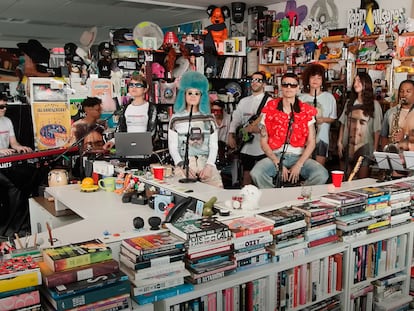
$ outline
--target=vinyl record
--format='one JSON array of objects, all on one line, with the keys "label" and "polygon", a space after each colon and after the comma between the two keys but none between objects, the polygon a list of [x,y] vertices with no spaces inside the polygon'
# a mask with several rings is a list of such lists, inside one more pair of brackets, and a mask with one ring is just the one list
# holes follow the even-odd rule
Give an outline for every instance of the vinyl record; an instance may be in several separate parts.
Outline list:
[{"label": "vinyl record", "polygon": [[156,24],[151,22],[146,21],[140,23],[136,25],[133,31],[133,38],[135,43],[138,47],[143,48],[144,46],[144,37],[152,37],[156,39],[156,45],[153,49],[158,49],[162,46],[163,42],[163,33],[160,27]]}]

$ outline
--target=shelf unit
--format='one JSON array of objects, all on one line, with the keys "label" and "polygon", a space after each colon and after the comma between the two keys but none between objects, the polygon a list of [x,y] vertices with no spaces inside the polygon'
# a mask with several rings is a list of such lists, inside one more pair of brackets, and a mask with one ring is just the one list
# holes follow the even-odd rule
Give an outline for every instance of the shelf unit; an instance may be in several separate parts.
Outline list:
[{"label": "shelf unit", "polygon": [[[309,263],[315,260],[327,257],[339,253],[343,253],[343,258],[348,258],[348,254],[349,246],[345,243],[338,243],[336,244],[323,246],[314,249],[310,249],[309,254],[291,261],[280,263],[272,263],[260,266],[243,271],[238,272],[227,277],[195,286],[195,290],[191,292],[154,303],[154,310],[160,310],[169,311],[174,305],[192,300],[212,293],[216,293],[216,305],[218,311],[223,310],[222,291],[233,286],[264,278],[266,279],[265,294],[266,300],[265,305],[262,310],[276,310],[277,274],[286,270]],[[336,292],[313,302],[302,305],[298,308],[292,310],[297,310],[317,303],[332,296],[340,296],[342,301],[343,292]],[[344,275],[348,275],[347,265],[343,264],[343,271]]]}]

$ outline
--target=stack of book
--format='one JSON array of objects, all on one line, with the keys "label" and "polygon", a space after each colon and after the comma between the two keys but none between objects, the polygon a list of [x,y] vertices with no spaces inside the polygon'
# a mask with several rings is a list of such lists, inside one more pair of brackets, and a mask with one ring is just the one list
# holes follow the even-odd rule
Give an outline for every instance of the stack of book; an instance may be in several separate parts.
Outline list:
[{"label": "stack of book", "polygon": [[409,310],[409,304],[412,300],[412,296],[405,294],[404,283],[406,280],[406,276],[404,273],[400,272],[375,281],[373,283],[374,288],[374,292],[373,296],[375,310],[382,310],[386,311],[393,310]]},{"label": "stack of book", "polygon": [[130,287],[131,287],[128,276],[121,272],[117,263],[113,260],[111,248],[97,238],[93,240],[87,241],[43,249],[43,263],[39,263],[45,283],[40,290],[43,298],[42,303],[44,310],[65,310],[75,308],[78,310],[106,310],[116,308],[116,310],[123,310],[129,308]]},{"label": "stack of book", "polygon": [[214,218],[201,218],[199,219],[190,219],[173,223],[167,223],[166,225],[172,232],[186,240],[186,249],[185,263],[187,268],[190,272],[190,276],[186,277],[187,282],[194,284],[200,284],[226,276],[236,271],[236,262],[233,257],[232,233],[226,224]]},{"label": "stack of book", "polygon": [[273,256],[273,261],[276,262],[288,261],[306,254],[308,250],[306,240],[305,242],[304,234],[307,228],[304,214],[290,207],[283,207],[279,209],[260,213],[257,216],[271,221],[274,227],[271,231],[273,238],[273,243],[267,248]]},{"label": "stack of book", "polygon": [[337,215],[335,221],[337,228],[337,235],[341,241],[351,241],[356,238],[367,234],[367,226],[375,223],[375,219],[370,215],[365,212],[366,201],[366,197],[367,196],[350,191],[341,192],[324,195],[320,197],[321,201],[336,205]]},{"label": "stack of book", "polygon": [[304,235],[309,248],[327,244],[337,241],[335,218],[336,214],[336,205],[318,200],[314,200],[309,202],[304,202],[291,207],[305,215],[305,221],[307,225],[307,229]]},{"label": "stack of book", "polygon": [[37,262],[35,262],[31,256],[24,256],[7,259],[0,261],[0,310],[13,310],[25,308],[23,310],[41,310],[40,299],[40,295],[38,287],[42,282],[40,270]]},{"label": "stack of book", "polygon": [[192,284],[184,284],[184,277],[190,275],[186,269],[183,261],[185,252],[185,241],[169,231],[159,233],[153,234],[147,234],[122,240],[120,250],[120,260],[121,270],[128,275],[131,283],[132,283],[131,296],[139,305],[150,303],[193,290]]},{"label": "stack of book", "polygon": [[271,261],[272,256],[266,248],[268,246],[273,242],[273,236],[270,231],[274,228],[273,222],[265,219],[254,216],[247,216],[223,221],[229,228],[232,232],[233,236],[234,258],[236,261],[238,271],[268,263]]},{"label": "stack of book", "polygon": [[366,197],[366,202],[365,211],[369,213],[375,220],[375,223],[371,224],[367,226],[367,234],[380,231],[386,229],[390,227],[391,209],[389,205],[389,201],[390,197],[389,191],[382,187],[364,187],[352,191]]},{"label": "stack of book", "polygon": [[404,182],[396,182],[398,183],[388,185],[383,187],[385,189],[389,192],[390,196],[389,200],[389,204],[391,211],[390,226],[393,227],[411,222],[411,199],[412,185],[408,183]]}]

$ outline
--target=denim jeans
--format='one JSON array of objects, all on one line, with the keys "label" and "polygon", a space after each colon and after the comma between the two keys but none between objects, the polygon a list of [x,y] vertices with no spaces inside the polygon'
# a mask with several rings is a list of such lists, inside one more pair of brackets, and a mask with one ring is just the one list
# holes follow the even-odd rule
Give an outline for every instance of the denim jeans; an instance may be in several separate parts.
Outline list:
[{"label": "denim jeans", "polygon": [[[250,174],[255,185],[259,188],[274,188],[273,178],[278,174],[278,172],[273,162],[268,158],[264,158],[257,163],[250,172]],[[307,159],[302,167],[300,172],[300,176],[305,180],[304,185],[314,185],[325,184],[329,177],[328,171],[320,164],[316,161],[312,159]],[[283,162],[283,166],[289,169],[297,162],[300,157],[300,155],[290,153],[286,153]],[[276,156],[280,159],[281,154],[276,152]]]}]

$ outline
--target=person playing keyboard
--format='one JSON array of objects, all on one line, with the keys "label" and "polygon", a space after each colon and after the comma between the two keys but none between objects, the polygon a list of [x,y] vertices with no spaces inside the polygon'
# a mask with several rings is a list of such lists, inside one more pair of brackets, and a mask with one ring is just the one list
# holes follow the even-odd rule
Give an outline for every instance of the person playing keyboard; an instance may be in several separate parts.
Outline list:
[{"label": "person playing keyboard", "polygon": [[6,95],[2,94],[0,97],[0,156],[7,156],[16,153],[32,152],[32,149],[29,147],[21,145],[16,139],[12,121],[7,117],[5,115],[7,108],[7,103],[8,99]]}]

